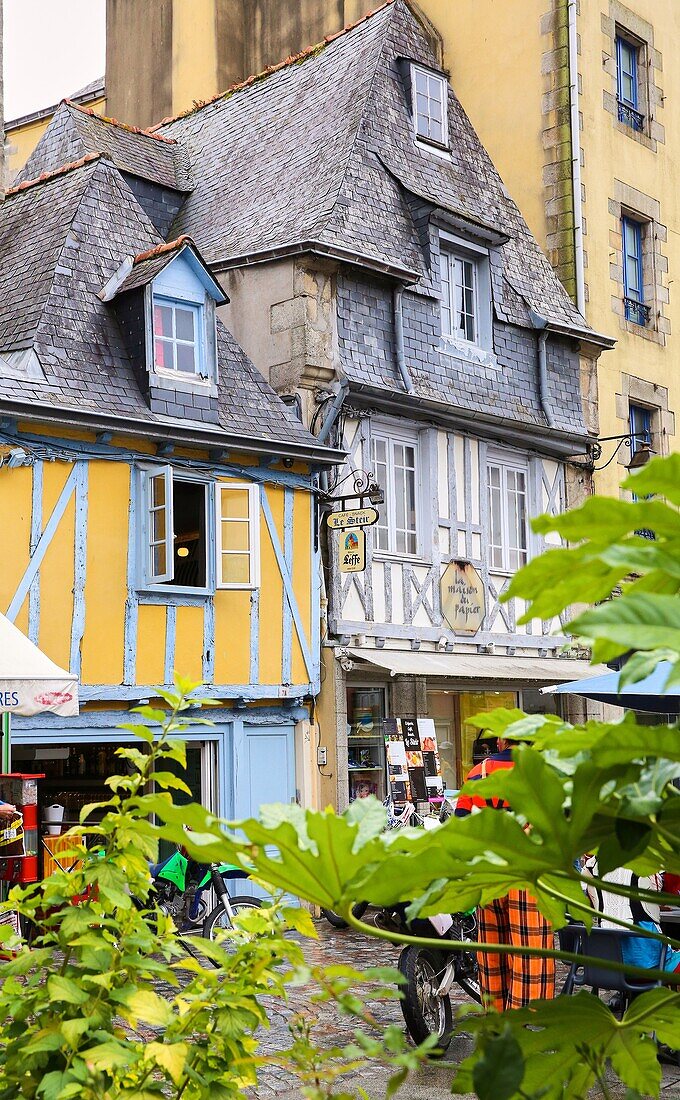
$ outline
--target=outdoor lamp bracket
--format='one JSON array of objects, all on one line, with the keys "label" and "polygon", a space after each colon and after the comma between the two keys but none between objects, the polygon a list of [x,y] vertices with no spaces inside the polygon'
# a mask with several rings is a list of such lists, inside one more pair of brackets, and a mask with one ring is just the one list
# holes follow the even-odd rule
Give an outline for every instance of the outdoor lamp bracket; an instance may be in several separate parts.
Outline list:
[{"label": "outdoor lamp bracket", "polygon": [[347,490],[344,494],[337,496],[324,495],[322,502],[322,506],[343,510],[348,501],[360,500],[360,507],[364,507],[366,500],[376,506],[384,503],[384,494],[371,471],[353,470],[335,486],[336,490],[351,478],[353,478],[352,491]]},{"label": "outdoor lamp bracket", "polygon": [[629,433],[618,435],[598,438],[591,447],[593,462],[596,463],[602,456],[602,443],[616,442],[617,444],[608,460],[601,466],[593,466],[594,470],[599,471],[605,469],[615,458],[622,446],[627,446],[631,451],[631,457],[626,469],[633,470],[646,465],[654,453],[646,436],[634,435]]}]

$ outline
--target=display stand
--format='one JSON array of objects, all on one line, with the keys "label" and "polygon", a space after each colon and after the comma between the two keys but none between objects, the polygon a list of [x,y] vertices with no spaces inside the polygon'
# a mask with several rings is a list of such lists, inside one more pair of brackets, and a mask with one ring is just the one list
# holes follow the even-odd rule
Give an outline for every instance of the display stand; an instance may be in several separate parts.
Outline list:
[{"label": "display stand", "polygon": [[385,719],[385,737],[390,793],[394,806],[402,806],[410,802],[427,813],[431,807],[439,807],[443,799],[444,787],[434,721],[430,719]]}]

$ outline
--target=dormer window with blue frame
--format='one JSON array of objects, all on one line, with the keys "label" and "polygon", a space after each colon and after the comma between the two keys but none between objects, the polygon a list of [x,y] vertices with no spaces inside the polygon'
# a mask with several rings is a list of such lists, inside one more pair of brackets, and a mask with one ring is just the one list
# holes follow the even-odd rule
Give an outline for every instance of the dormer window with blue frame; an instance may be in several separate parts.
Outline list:
[{"label": "dormer window with blue frame", "polygon": [[175,372],[191,376],[208,377],[204,365],[205,352],[203,334],[203,307],[190,302],[174,300],[153,294],[154,369]]},{"label": "dormer window with blue frame", "polygon": [[616,43],[617,92],[618,115],[619,121],[639,132],[644,130],[644,115],[640,112],[639,75],[640,46],[617,32]]}]

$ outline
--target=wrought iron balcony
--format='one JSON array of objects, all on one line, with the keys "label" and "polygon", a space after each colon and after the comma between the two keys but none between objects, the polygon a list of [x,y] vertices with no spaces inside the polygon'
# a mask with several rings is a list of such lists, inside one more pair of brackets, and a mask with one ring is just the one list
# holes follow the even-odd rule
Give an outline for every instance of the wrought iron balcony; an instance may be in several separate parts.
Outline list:
[{"label": "wrought iron balcony", "polygon": [[618,109],[618,120],[638,132],[643,132],[644,128],[644,115],[629,105],[617,99]]},{"label": "wrought iron balcony", "polygon": [[624,297],[625,319],[631,322],[645,327],[649,322],[651,314],[651,310],[650,306],[629,297]]}]

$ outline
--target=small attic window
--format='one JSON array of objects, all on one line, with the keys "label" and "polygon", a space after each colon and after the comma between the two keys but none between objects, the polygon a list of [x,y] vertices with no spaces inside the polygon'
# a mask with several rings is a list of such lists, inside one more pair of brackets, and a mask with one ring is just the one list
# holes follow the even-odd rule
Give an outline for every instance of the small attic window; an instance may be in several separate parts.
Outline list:
[{"label": "small attic window", "polygon": [[412,102],[415,134],[417,138],[448,149],[447,94],[447,82],[443,76],[413,63],[411,70]]},{"label": "small attic window", "polygon": [[204,376],[201,335],[202,329],[201,306],[154,295],[153,308],[154,366],[156,370],[168,371],[191,376]]}]

